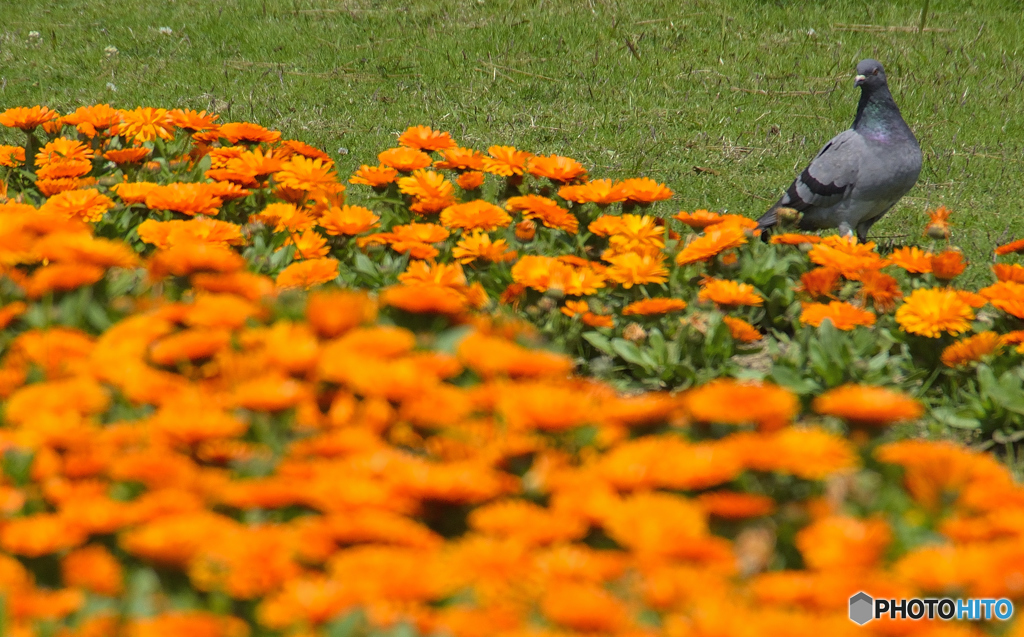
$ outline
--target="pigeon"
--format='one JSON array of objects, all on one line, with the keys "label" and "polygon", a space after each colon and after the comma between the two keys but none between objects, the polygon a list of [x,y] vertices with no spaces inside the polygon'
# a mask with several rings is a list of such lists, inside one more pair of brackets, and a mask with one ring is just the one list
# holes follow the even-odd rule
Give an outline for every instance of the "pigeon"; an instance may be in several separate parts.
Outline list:
[{"label": "pigeon", "polygon": [[778,225],[780,209],[790,208],[802,213],[798,227],[804,231],[837,228],[844,237],[856,233],[859,242],[866,242],[868,230],[917,183],[922,164],[921,149],[913,133],[904,120],[889,90],[883,66],[874,59],[864,59],[856,67],[855,86],[861,87],[861,95],[852,127],[836,136],[824,146],[783,195],[757,222],[763,239],[767,241],[773,227]]}]

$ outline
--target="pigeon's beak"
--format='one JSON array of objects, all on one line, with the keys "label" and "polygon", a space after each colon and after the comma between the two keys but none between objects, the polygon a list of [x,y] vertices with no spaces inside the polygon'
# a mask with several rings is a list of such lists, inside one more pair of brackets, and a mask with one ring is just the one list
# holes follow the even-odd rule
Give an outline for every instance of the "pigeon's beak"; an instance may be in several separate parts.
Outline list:
[{"label": "pigeon's beak", "polygon": [[859,74],[855,76],[855,86],[859,86],[863,84],[866,80],[867,79],[865,75],[861,75]]}]

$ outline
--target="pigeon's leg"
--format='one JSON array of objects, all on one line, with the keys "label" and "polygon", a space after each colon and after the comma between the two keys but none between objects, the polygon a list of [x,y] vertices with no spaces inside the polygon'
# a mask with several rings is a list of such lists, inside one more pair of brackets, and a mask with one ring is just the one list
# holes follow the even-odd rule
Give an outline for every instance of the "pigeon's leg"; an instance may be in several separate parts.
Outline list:
[{"label": "pigeon's leg", "polygon": [[859,241],[863,243],[867,241],[867,234],[872,225],[881,219],[895,204],[893,204],[886,208],[882,212],[870,219],[861,221],[857,226],[856,230]]},{"label": "pigeon's leg", "polygon": [[[842,221],[838,227],[839,234],[845,238],[851,237],[855,233],[847,221]],[[859,239],[859,232],[858,237]]]}]

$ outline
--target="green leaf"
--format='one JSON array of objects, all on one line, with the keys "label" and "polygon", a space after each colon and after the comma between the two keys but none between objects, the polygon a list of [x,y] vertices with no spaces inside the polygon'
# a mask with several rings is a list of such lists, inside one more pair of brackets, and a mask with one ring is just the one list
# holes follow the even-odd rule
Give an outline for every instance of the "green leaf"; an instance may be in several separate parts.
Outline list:
[{"label": "green leaf", "polygon": [[938,407],[931,410],[930,414],[938,423],[960,429],[979,429],[983,424],[977,419],[959,414],[952,407]]},{"label": "green leaf", "polygon": [[617,338],[611,341],[611,346],[615,353],[628,362],[648,369],[654,366],[647,356],[646,360],[639,348],[633,343],[620,338]]},{"label": "green leaf", "polygon": [[594,331],[590,331],[583,334],[582,337],[595,348],[608,355],[614,355],[614,351],[611,344],[610,340],[606,337],[598,332]]}]

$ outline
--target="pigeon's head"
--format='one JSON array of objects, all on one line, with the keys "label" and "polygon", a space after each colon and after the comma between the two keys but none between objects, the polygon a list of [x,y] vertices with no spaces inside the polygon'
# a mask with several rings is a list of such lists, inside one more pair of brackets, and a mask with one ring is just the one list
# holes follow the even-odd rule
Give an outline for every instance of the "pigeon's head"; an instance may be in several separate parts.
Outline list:
[{"label": "pigeon's head", "polygon": [[869,89],[881,87],[886,85],[886,78],[884,70],[880,62],[873,59],[865,59],[858,63],[856,69],[855,86],[859,86]]}]

